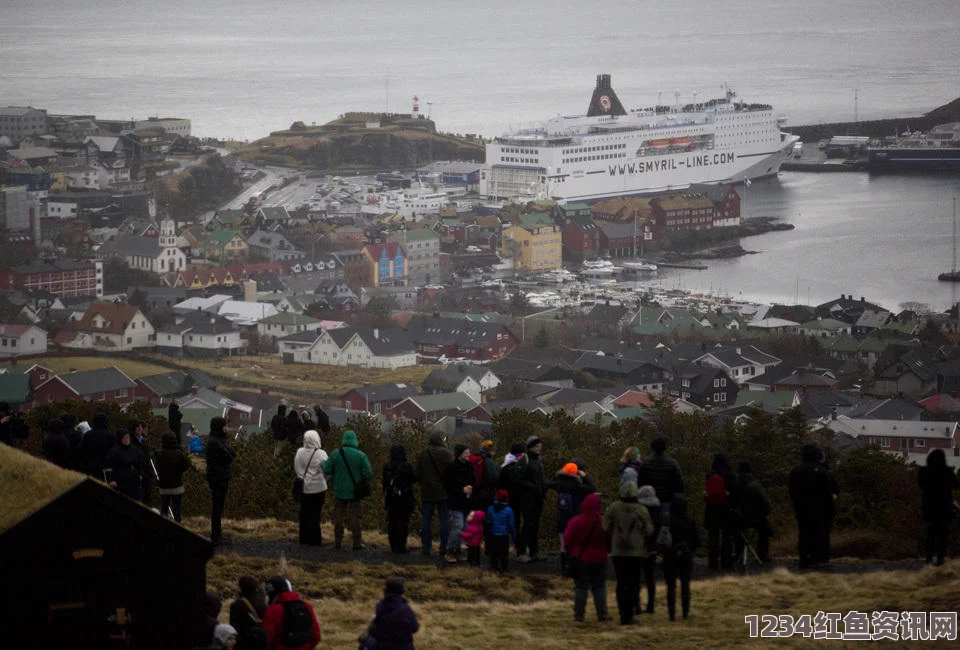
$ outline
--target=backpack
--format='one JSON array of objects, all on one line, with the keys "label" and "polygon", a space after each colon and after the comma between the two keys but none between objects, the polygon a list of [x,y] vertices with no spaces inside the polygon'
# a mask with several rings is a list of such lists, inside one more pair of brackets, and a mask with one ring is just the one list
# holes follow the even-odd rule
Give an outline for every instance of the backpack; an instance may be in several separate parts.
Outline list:
[{"label": "backpack", "polygon": [[395,471],[389,473],[387,480],[385,491],[387,499],[393,501],[399,500],[406,496],[410,491],[410,487],[405,485],[400,479],[397,472]]},{"label": "backpack", "polygon": [[712,474],[706,479],[705,497],[707,505],[720,506],[728,504],[728,496],[724,477],[719,474]]},{"label": "backpack", "polygon": [[311,640],[313,632],[313,618],[309,609],[302,600],[294,600],[283,603],[283,615],[280,639],[283,648],[297,648],[306,644]]},{"label": "backpack", "polygon": [[657,535],[656,542],[657,549],[664,553],[673,549],[673,543],[672,532],[670,526],[669,515],[664,517],[663,523]]},{"label": "backpack", "polygon": [[557,509],[559,514],[563,514],[572,515],[574,510],[573,505],[573,495],[568,492],[557,492]]},{"label": "backpack", "polygon": [[619,518],[617,522],[617,543],[619,548],[625,550],[632,549],[634,545],[631,540],[631,536],[640,518],[639,515],[635,515],[628,529],[624,530],[620,525]]},{"label": "backpack", "polygon": [[516,486],[522,481],[526,471],[526,466],[524,463],[527,456],[524,456],[514,462],[502,468],[500,476],[500,487],[507,489],[510,493],[511,498],[515,497]]}]

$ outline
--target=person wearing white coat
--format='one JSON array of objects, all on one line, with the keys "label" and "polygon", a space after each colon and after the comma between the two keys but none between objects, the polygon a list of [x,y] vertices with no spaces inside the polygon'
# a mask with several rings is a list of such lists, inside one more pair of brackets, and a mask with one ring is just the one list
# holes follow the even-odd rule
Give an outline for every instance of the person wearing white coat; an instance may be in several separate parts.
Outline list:
[{"label": "person wearing white coat", "polygon": [[299,528],[299,543],[305,545],[322,546],[322,537],[320,524],[327,488],[327,482],[322,468],[329,455],[322,449],[320,436],[316,430],[309,430],[304,434],[302,447],[297,450],[294,460],[294,468],[297,476],[303,479],[303,493],[300,503]]}]

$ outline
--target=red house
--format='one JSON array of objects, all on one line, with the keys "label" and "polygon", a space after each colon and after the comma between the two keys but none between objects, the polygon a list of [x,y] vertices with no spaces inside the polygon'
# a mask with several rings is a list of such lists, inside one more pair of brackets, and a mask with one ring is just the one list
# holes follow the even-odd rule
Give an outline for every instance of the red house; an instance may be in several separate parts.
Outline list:
[{"label": "red house", "polygon": [[651,215],[652,229],[655,238],[659,239],[664,233],[677,231],[709,229],[713,227],[714,215],[714,205],[712,201],[702,194],[691,194],[685,193],[661,196],[651,200]]},{"label": "red house", "polygon": [[406,384],[397,384],[373,385],[354,388],[340,396],[341,406],[346,409],[364,411],[377,414],[384,413],[406,398],[415,396],[419,393],[416,387]]},{"label": "red house", "polygon": [[505,325],[495,322],[473,321],[468,319],[446,318],[424,315],[419,318],[415,316],[410,319],[406,328],[407,334],[421,356],[436,359],[442,357],[449,359],[462,358],[477,361],[490,361],[504,357],[513,349],[519,345],[519,341]]},{"label": "red house", "polygon": [[115,366],[87,371],[69,373],[52,377],[35,389],[35,405],[70,399],[81,399],[87,401],[114,402],[123,405],[132,404],[135,398],[136,383]]},{"label": "red house", "polygon": [[575,261],[580,261],[597,257],[600,251],[600,230],[591,215],[577,215],[567,219],[562,231],[563,258]]}]

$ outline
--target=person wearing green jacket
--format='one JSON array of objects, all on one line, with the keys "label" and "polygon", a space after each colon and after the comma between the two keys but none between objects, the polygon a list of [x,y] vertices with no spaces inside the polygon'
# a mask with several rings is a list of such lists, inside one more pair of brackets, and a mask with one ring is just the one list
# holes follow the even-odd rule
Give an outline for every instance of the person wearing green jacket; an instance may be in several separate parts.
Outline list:
[{"label": "person wearing green jacket", "polygon": [[342,548],[345,513],[349,518],[353,544],[353,550],[362,550],[361,509],[362,498],[357,498],[356,485],[364,481],[370,481],[373,476],[371,465],[365,453],[360,450],[357,435],[353,430],[346,430],[343,436],[340,449],[331,453],[322,468],[329,482],[333,481],[335,504],[333,517],[336,549]]},{"label": "person wearing green jacket", "polygon": [[616,595],[621,625],[631,625],[639,605],[640,578],[646,553],[645,540],[654,532],[654,524],[646,507],[638,503],[639,490],[636,483],[627,481],[621,484],[619,492],[620,499],[609,506],[603,520],[603,529],[608,532],[611,540],[611,555],[617,580]]}]

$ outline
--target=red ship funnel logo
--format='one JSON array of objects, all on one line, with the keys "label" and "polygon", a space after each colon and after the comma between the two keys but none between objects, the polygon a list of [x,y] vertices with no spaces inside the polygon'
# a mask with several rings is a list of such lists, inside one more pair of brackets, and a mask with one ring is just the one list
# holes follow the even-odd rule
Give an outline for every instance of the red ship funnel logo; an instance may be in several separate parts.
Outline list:
[{"label": "red ship funnel logo", "polygon": [[611,102],[610,97],[606,95],[602,95],[599,99],[598,102],[602,110],[606,113],[610,111],[611,107]]}]

